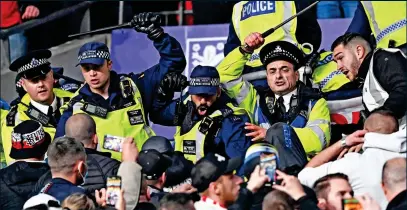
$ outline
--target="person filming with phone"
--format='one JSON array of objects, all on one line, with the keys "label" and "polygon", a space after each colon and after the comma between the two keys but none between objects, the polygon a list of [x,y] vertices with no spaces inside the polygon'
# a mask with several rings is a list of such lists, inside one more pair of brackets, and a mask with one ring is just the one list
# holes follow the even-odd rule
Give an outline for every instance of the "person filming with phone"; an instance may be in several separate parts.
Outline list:
[{"label": "person filming with phone", "polygon": [[[241,199],[239,194],[239,199],[230,207],[227,209],[232,210],[243,209],[260,210],[266,208],[267,210],[269,206],[274,206],[273,201],[269,200],[267,202],[265,196],[278,196],[282,193],[273,193],[273,195],[268,195],[274,190],[273,186],[280,184],[281,182],[278,178],[277,170],[279,169],[279,158],[277,149],[274,146],[267,142],[259,141],[250,146],[246,152],[243,166],[245,179],[250,180],[242,184],[241,187],[247,187],[251,189],[254,181],[252,177],[256,175],[260,175],[260,177],[266,176],[268,180],[262,180],[265,182],[258,182],[258,187],[251,191],[254,196],[249,196],[250,199]],[[296,186],[298,192],[293,195],[280,196],[283,200],[283,197],[289,197],[293,196],[294,198],[290,198],[293,202],[297,199],[303,195],[302,192],[306,192],[307,198],[301,200],[301,205],[312,205],[315,207],[317,203],[315,194],[312,189],[301,185]],[[283,177],[290,178],[287,174]],[[282,172],[280,174],[286,174]]]}]

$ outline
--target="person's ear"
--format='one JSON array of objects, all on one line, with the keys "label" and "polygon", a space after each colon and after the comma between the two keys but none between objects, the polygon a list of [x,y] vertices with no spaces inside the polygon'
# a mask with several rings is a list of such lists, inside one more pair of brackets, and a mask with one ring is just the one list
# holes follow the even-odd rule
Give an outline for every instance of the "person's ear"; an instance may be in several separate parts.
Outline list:
[{"label": "person's ear", "polygon": [[54,79],[54,73],[52,69],[50,71],[50,75],[49,75],[52,79],[53,81]]},{"label": "person's ear", "polygon": [[318,198],[318,204],[317,205],[320,210],[324,210],[327,209],[327,203],[325,199],[323,198]]},{"label": "person's ear", "polygon": [[220,195],[221,193],[221,183],[219,182],[214,182],[210,183],[214,186],[211,187],[213,187],[213,191],[216,195]]},{"label": "person's ear", "polygon": [[299,79],[299,71],[297,71],[299,70],[295,71],[295,80],[298,81]]},{"label": "person's ear", "polygon": [[112,64],[113,64],[112,60],[107,60],[107,66],[109,70],[109,72],[112,68]]},{"label": "person's ear", "polygon": [[83,177],[85,174],[87,169],[86,168],[85,161],[79,161],[78,165],[78,169],[79,171],[82,175]]},{"label": "person's ear", "polygon": [[163,186],[164,186],[166,179],[166,173],[164,172],[161,177],[161,181]]},{"label": "person's ear", "polygon": [[93,138],[92,139],[94,144],[97,145],[98,143],[98,137],[96,133],[94,135],[93,133]]},{"label": "person's ear", "polygon": [[356,48],[356,55],[359,60],[363,58],[365,55],[365,50],[363,46],[359,45],[357,45]]},{"label": "person's ear", "polygon": [[26,83],[25,84],[25,79],[21,79],[21,84],[25,92],[27,92]]},{"label": "person's ear", "polygon": [[385,195],[387,195],[387,188],[385,187],[383,182],[381,182],[381,187]]},{"label": "person's ear", "polygon": [[222,88],[218,87],[217,92],[217,98],[219,98],[221,94],[221,89]]}]

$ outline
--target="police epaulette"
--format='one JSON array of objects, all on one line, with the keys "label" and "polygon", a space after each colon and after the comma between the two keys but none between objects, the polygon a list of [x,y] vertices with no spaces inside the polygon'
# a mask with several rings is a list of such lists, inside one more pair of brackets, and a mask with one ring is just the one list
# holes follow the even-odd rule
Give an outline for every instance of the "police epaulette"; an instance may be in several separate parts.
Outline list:
[{"label": "police epaulette", "polygon": [[234,122],[238,122],[243,120],[238,116],[234,115],[229,118]]},{"label": "police epaulette", "polygon": [[62,105],[70,101],[71,98],[69,97],[62,97],[61,100],[62,100],[62,104],[60,105]]},{"label": "police epaulette", "polygon": [[6,117],[6,125],[9,126],[15,126],[15,119],[17,112],[18,105],[13,105],[15,106],[12,106],[9,112]]},{"label": "police epaulette", "polygon": [[233,112],[233,111],[230,107],[226,107],[224,108],[219,110],[221,113],[223,117],[224,118],[225,118],[232,114]]}]

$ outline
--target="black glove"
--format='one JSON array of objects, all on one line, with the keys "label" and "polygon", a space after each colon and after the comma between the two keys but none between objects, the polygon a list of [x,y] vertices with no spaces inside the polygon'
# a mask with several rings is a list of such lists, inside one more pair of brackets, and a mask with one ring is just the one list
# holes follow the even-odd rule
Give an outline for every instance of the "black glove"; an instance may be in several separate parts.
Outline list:
[{"label": "black glove", "polygon": [[163,97],[172,99],[173,95],[174,92],[178,90],[180,91],[186,87],[187,87],[188,83],[187,81],[187,77],[179,73],[176,73],[172,72],[166,74],[160,83],[160,84],[158,88],[158,94]]},{"label": "black glove", "polygon": [[164,32],[161,26],[160,27],[161,19],[160,15],[151,13],[152,12],[148,12],[146,13],[141,13],[134,16],[131,22],[132,27],[138,32],[146,33],[147,34],[149,39],[154,40],[158,39],[160,37],[164,34]]}]

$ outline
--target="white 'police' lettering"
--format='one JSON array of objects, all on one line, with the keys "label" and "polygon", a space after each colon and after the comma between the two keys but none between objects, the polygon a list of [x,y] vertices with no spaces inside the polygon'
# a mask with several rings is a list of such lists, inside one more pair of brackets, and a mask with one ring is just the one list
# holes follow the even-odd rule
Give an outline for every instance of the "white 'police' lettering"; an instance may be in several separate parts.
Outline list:
[{"label": "white 'police' lettering", "polygon": [[250,17],[264,14],[273,13],[275,12],[275,1],[250,1],[245,4],[244,4],[242,9],[241,20],[244,20]]}]

